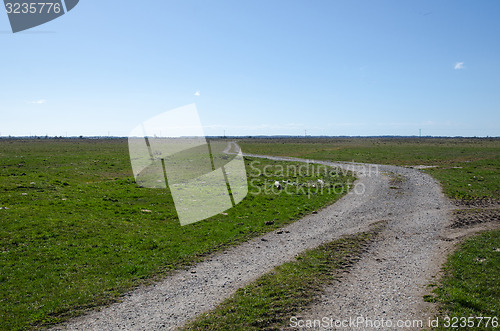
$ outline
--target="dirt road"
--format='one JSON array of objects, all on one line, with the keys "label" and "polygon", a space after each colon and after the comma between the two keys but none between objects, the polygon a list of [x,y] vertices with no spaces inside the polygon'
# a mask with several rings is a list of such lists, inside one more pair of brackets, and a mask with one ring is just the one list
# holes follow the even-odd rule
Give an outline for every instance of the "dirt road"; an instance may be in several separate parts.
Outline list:
[{"label": "dirt road", "polygon": [[[179,271],[162,281],[151,286],[139,289],[125,296],[121,302],[83,316],[55,329],[86,330],[146,330],[173,329],[183,325],[187,320],[213,308],[237,289],[249,283],[276,266],[293,259],[298,253],[345,235],[365,230],[372,223],[386,219],[388,223],[379,239],[337,286],[328,288],[320,301],[297,318],[310,319],[328,317],[334,320],[362,317],[367,319],[378,320],[404,321],[421,320],[425,323],[430,315],[422,299],[426,286],[438,272],[443,259],[443,253],[450,245],[440,237],[449,220],[448,215],[452,207],[442,193],[439,184],[428,175],[418,170],[400,167],[345,163],[317,162],[358,172],[356,186],[350,193],[334,204],[285,227],[281,233],[273,232],[217,254],[185,271]],[[300,159],[269,157],[278,160],[305,161]]]}]

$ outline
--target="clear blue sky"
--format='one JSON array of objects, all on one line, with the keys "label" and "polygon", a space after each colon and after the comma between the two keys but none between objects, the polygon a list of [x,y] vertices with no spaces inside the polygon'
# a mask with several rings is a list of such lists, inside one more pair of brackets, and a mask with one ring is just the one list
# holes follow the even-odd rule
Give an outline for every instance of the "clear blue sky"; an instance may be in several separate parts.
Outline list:
[{"label": "clear blue sky", "polygon": [[0,13],[0,135],[107,135],[126,136],[133,127],[145,120],[170,109],[195,102],[207,135],[247,135],[302,134],[315,135],[417,135],[422,128],[422,135],[465,136],[500,136],[500,0],[468,1],[388,1],[382,0],[360,1],[202,0],[152,1],[82,0],[71,12],[51,22],[24,32],[12,34],[6,13]]}]

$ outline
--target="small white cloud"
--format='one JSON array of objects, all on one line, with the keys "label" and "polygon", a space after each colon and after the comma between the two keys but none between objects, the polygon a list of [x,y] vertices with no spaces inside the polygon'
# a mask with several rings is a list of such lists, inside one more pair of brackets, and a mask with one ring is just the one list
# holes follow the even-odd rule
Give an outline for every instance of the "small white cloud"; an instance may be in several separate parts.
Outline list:
[{"label": "small white cloud", "polygon": [[457,62],[454,67],[455,70],[458,70],[466,68],[464,66],[464,62]]},{"label": "small white cloud", "polygon": [[194,96],[200,96],[201,95],[200,91],[196,91],[194,94]]},{"label": "small white cloud", "polygon": [[28,102],[28,103],[33,104],[43,104],[47,102],[45,99],[39,99],[41,100],[36,100]]}]

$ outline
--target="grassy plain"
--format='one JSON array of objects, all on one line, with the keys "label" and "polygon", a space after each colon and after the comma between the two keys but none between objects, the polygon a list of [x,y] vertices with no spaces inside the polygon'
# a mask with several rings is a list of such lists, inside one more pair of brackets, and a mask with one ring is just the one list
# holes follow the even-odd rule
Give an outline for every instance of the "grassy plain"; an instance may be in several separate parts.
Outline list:
[{"label": "grassy plain", "polygon": [[[122,140],[0,140],[0,330],[15,330],[56,322],[95,306],[109,302],[135,286],[163,276],[172,270],[197,261],[212,252],[281,226],[336,200],[342,194],[318,194],[297,190],[295,194],[273,194],[272,184],[277,180],[313,182],[320,178],[328,182],[339,183],[343,193],[352,177],[327,178],[312,173],[297,179],[294,173],[282,172],[291,164],[246,159],[251,194],[235,208],[204,221],[183,227],[179,225],[169,191],[137,187],[133,179],[126,141]],[[425,170],[441,182],[445,191],[452,199],[500,198],[500,139],[454,139],[446,138],[398,139],[394,138],[354,139],[310,139],[243,139],[238,142],[245,153],[293,156],[312,159],[350,161],[403,165],[426,165],[437,166]],[[469,279],[461,270],[474,268],[475,259],[463,269],[449,263],[448,274],[464,287]],[[484,269],[485,276],[477,278],[476,288],[479,294],[470,294],[469,300],[492,289],[486,279],[493,277],[490,269]],[[446,311],[452,315],[454,305],[461,300],[466,306],[468,301],[450,296],[436,299],[446,303]],[[485,316],[499,310],[487,303],[482,312]],[[481,250],[475,254],[485,255],[491,247],[476,245]],[[490,243],[499,247],[497,235]],[[440,285],[441,293],[452,291]],[[493,294],[498,297],[498,287]]]},{"label": "grassy plain", "polygon": [[[486,198],[496,200],[500,199],[500,138],[350,138],[326,139],[283,139],[279,140],[259,139],[244,140],[239,142],[245,152],[257,154],[284,155],[311,159],[349,161],[408,166],[420,165],[435,166],[424,170],[439,180],[445,193],[454,200],[467,202]],[[436,285],[435,294],[425,298],[438,303],[440,308],[440,329],[495,329],[499,326],[500,310],[500,231],[489,231],[469,239],[459,247],[449,258],[444,268],[445,275],[440,283]],[[486,327],[487,319],[482,317],[493,318]],[[481,209],[474,209],[475,213],[481,214]],[[447,316],[452,320],[444,320]]]},{"label": "grassy plain", "polygon": [[[126,140],[89,140],[85,139],[15,140],[0,139],[0,330],[18,330],[57,322],[95,306],[107,303],[133,287],[163,276],[170,271],[198,261],[208,254],[287,224],[336,200],[346,192],[353,177],[328,172],[306,171],[311,167],[298,164],[303,170],[299,175],[282,170],[293,168],[294,164],[261,160],[246,159],[250,184],[248,196],[236,207],[204,221],[180,227],[169,189],[148,189],[137,186],[132,175]],[[274,180],[287,180],[299,183],[296,190],[281,191],[273,190]],[[321,191],[306,189],[308,184],[320,178],[336,189]]]},{"label": "grassy plain", "polygon": [[470,199],[487,197],[500,198],[500,138],[494,138],[294,138],[282,139],[242,139],[239,143],[245,153],[272,155],[291,156],[309,159],[386,164],[406,166],[413,165],[419,165],[436,166],[425,170],[441,182],[445,193],[451,198],[464,199]]}]

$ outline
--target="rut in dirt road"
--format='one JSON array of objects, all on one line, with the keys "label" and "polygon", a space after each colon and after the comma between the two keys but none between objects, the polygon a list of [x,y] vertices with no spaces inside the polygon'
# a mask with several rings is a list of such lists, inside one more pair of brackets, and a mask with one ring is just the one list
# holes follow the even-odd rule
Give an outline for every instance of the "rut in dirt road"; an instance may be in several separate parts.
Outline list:
[{"label": "rut in dirt road", "polygon": [[[438,274],[451,244],[442,237],[444,228],[449,224],[449,214],[452,207],[448,201],[440,192],[439,185],[429,176],[414,170],[391,167],[381,167],[382,171],[392,171],[398,174],[401,179],[398,185],[392,184],[378,202],[379,208],[373,212],[382,213],[379,217],[389,220],[387,226],[369,250],[340,282],[326,288],[320,299],[305,311],[301,312],[297,318],[303,320],[323,320],[328,321],[316,330],[343,325],[348,326],[337,328],[342,330],[355,329],[359,330],[394,329],[416,330],[429,327],[429,320],[434,318],[435,312],[432,305],[423,301],[423,296],[428,293],[426,285],[433,282],[433,276]],[[346,321],[357,320],[349,325]]]},{"label": "rut in dirt road", "polygon": [[[387,228],[380,234],[381,238],[364,258],[359,261],[339,287],[325,293],[320,303],[300,315],[304,318],[312,318],[317,316],[344,317],[360,315],[396,319],[424,318],[421,312],[423,287],[439,269],[440,233],[447,223],[448,203],[442,194],[438,183],[429,176],[417,170],[391,166],[377,166],[361,164],[307,161],[340,167],[357,172],[356,188],[336,203],[283,228],[279,233],[273,232],[214,255],[187,270],[179,271],[152,286],[141,288],[125,296],[122,301],[75,319],[53,329],[88,330],[146,330],[173,329],[202,313],[212,309],[237,290],[275,267],[293,259],[299,253],[338,238],[342,235],[356,233],[367,229],[369,225],[380,220],[388,220]],[[276,160],[306,162],[302,159],[267,157]]]}]

